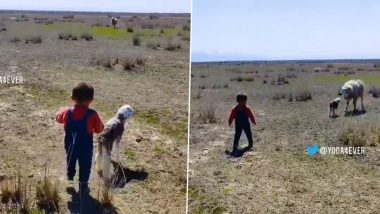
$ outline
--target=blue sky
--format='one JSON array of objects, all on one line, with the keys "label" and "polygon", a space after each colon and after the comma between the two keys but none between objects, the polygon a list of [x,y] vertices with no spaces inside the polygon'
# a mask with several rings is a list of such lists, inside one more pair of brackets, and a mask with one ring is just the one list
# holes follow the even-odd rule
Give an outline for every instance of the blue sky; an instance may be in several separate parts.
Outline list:
[{"label": "blue sky", "polygon": [[0,5],[0,9],[7,9],[30,10],[54,10],[77,11],[93,11],[116,12],[159,12],[182,13],[190,13],[191,9],[191,4],[190,0],[110,0],[106,1],[102,0],[59,0],[61,1],[53,0],[1,0]]},{"label": "blue sky", "polygon": [[380,58],[380,1],[365,0],[243,0],[193,0],[192,19],[192,61],[254,60],[278,60],[301,59],[325,59]]}]

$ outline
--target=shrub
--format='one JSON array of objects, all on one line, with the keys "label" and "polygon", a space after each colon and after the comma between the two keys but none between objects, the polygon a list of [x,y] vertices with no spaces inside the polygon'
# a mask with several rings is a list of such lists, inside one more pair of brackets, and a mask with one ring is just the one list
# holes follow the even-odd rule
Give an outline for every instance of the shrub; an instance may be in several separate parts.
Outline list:
[{"label": "shrub", "polygon": [[127,32],[132,33],[134,32],[134,29],[132,27],[128,27],[127,30]]},{"label": "shrub", "polygon": [[358,121],[353,120],[349,121],[346,121],[339,135],[339,139],[343,144],[347,145],[351,145],[357,147],[369,146],[373,147],[378,146],[380,145],[380,128],[378,124],[376,123],[372,123],[364,121]]},{"label": "shrub", "polygon": [[182,28],[183,31],[190,31],[190,26],[188,25],[184,25]]},{"label": "shrub", "polygon": [[45,171],[43,176],[38,179],[36,186],[36,198],[38,207],[44,210],[51,212],[59,211],[59,203],[60,199],[59,192],[59,188],[58,181],[54,180],[52,176],[48,174],[47,168],[45,166]]},{"label": "shrub", "polygon": [[158,49],[160,47],[160,43],[157,41],[150,41],[148,42],[147,42],[146,46],[149,48],[154,49]]},{"label": "shrub", "polygon": [[169,39],[166,44],[165,49],[165,50],[172,51],[176,50],[181,48],[181,44],[177,41],[172,40],[174,39]]},{"label": "shrub", "polygon": [[376,87],[378,86],[372,85],[369,87],[369,94],[373,95],[372,96],[372,97],[377,98],[380,96],[380,88]]},{"label": "shrub", "polygon": [[5,31],[7,31],[7,29],[5,25],[0,23],[0,32]]},{"label": "shrub", "polygon": [[[296,91],[294,95],[295,100],[298,101],[305,101],[312,100],[312,96],[310,92],[307,90],[299,90],[301,91]],[[292,96],[293,98],[293,93]]]},{"label": "shrub", "polygon": [[93,40],[93,36],[89,33],[82,33],[80,37],[82,39],[86,39],[84,40],[89,41]]},{"label": "shrub", "polygon": [[25,43],[42,43],[42,39],[41,36],[30,36],[25,39]]},{"label": "shrub", "polygon": [[130,71],[134,69],[135,67],[144,65],[146,60],[146,59],[140,56],[126,56],[128,57],[124,57],[124,59],[122,61],[122,65],[124,69],[125,70]]},{"label": "shrub", "polygon": [[246,77],[238,76],[240,77],[235,77],[230,79],[231,81],[244,82],[242,81],[252,82],[254,81],[254,77]]},{"label": "shrub", "polygon": [[199,119],[204,123],[217,123],[216,113],[216,109],[215,109],[214,105],[210,104],[212,105],[210,105],[203,109],[202,108],[200,112]]},{"label": "shrub", "polygon": [[113,65],[111,57],[108,55],[101,55],[99,56],[92,56],[90,62],[91,60],[91,64],[94,65],[99,66],[103,66],[103,67],[111,69],[112,67],[112,63]]},{"label": "shrub", "polygon": [[189,35],[184,35],[180,38],[184,41],[190,41],[190,35],[188,34]]},{"label": "shrub", "polygon": [[16,43],[21,41],[22,40],[18,37],[14,37],[10,39],[11,44],[12,43]]},{"label": "shrub", "polygon": [[70,33],[59,33],[58,36],[59,39],[62,40],[68,40],[72,39],[73,35]]},{"label": "shrub", "polygon": [[133,45],[136,46],[140,46],[141,44],[141,39],[140,35],[136,34],[133,36]]}]

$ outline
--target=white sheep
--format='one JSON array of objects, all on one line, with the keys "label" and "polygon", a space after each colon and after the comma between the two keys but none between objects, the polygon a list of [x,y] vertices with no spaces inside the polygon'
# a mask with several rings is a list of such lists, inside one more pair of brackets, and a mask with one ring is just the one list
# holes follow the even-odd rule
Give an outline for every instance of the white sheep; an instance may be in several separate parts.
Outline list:
[{"label": "white sheep", "polygon": [[97,146],[96,163],[98,175],[103,178],[104,184],[109,186],[112,173],[111,167],[111,163],[120,163],[120,143],[124,129],[124,125],[128,119],[134,115],[134,111],[132,107],[128,105],[124,105],[119,108],[115,116],[109,120],[106,124],[103,132],[99,136],[97,140]]},{"label": "white sheep", "polygon": [[361,100],[361,105],[362,111],[366,111],[364,109],[363,103],[364,85],[363,81],[359,80],[350,80],[346,82],[345,83],[341,88],[339,92],[340,97],[342,94],[343,96],[343,98],[348,101],[347,102],[345,110],[346,113],[350,100],[353,99],[354,112],[356,112],[357,111],[356,106],[357,100],[360,96]]}]

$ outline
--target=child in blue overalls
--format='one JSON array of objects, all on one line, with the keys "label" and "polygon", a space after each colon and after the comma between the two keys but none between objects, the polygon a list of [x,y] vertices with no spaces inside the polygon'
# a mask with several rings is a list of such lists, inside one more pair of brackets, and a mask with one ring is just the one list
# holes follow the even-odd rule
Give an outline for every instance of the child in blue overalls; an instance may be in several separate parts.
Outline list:
[{"label": "child in blue overalls", "polygon": [[80,183],[79,188],[81,192],[89,192],[88,185],[91,170],[93,150],[93,133],[99,133],[103,131],[104,126],[99,116],[95,110],[88,108],[93,99],[94,94],[94,90],[92,86],[82,82],[72,89],[72,99],[76,104],[72,107],[66,108],[58,112],[56,116],[56,122],[64,124],[65,132],[65,145],[64,145],[66,153],[67,169],[67,177],[69,181],[73,181],[76,171],[75,167],[78,161],[79,166],[79,181]]},{"label": "child in blue overalls", "polygon": [[240,137],[241,137],[242,131],[244,131],[247,137],[249,144],[247,148],[244,149],[248,150],[253,147],[253,142],[251,128],[249,120],[255,125],[256,125],[255,118],[249,106],[246,105],[247,101],[247,95],[243,94],[238,94],[236,100],[238,104],[237,104],[232,110],[228,121],[230,128],[234,119],[235,121],[235,132],[233,145],[233,149],[231,153],[231,156],[237,156]]}]

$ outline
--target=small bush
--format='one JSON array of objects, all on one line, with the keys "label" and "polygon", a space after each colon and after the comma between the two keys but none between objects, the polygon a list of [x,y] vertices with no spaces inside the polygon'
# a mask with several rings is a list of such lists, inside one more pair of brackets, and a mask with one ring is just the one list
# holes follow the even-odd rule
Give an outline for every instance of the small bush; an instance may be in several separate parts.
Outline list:
[{"label": "small bush", "polygon": [[141,44],[141,39],[140,35],[136,34],[133,36],[133,45],[136,46],[140,46]]},{"label": "small bush", "polygon": [[165,50],[172,51],[179,49],[181,49],[181,44],[177,41],[172,40],[174,39],[169,39],[166,44],[165,49]]},{"label": "small bush", "polygon": [[347,121],[344,125],[340,133],[339,138],[339,139],[343,144],[358,147],[368,146],[375,147],[380,145],[380,128],[378,124],[377,123],[373,123],[360,121],[350,120],[352,121]]},{"label": "small bush", "polygon": [[17,43],[21,41],[22,40],[18,37],[14,37],[10,39],[10,42],[13,43]]},{"label": "small bush", "polygon": [[88,33],[82,33],[80,37],[81,39],[85,39],[87,41],[92,41],[93,39],[93,38],[92,34]]},{"label": "small bush", "polygon": [[240,77],[236,77],[229,79],[232,81],[242,82],[244,81],[248,82],[252,82],[254,81],[254,77],[246,77],[238,76]]},{"label": "small bush", "polygon": [[25,39],[25,43],[42,43],[42,39],[41,36],[30,36]]},{"label": "small bush", "polygon": [[5,31],[7,31],[7,29],[5,25],[1,24],[0,25],[0,32]]},{"label": "small bush", "polygon": [[[294,95],[295,100],[298,101],[305,101],[312,100],[312,96],[310,92],[307,90],[299,90],[301,91],[296,91]],[[293,93],[292,96],[293,98]]]},{"label": "small bush", "polygon": [[188,25],[184,25],[182,28],[183,31],[190,31],[190,26]]},{"label": "small bush", "polygon": [[72,39],[73,35],[70,33],[59,33],[58,36],[59,39],[62,40],[68,40]]},{"label": "small bush", "polygon": [[157,41],[150,41],[148,42],[147,42],[146,46],[151,49],[155,49],[156,50],[160,47],[160,43]]},{"label": "small bush", "polygon": [[106,55],[102,55],[100,56],[92,56],[91,59],[91,64],[94,65],[98,66],[102,66],[109,69],[112,69],[112,64],[113,66],[112,59],[110,56]]},{"label": "small bush", "polygon": [[134,32],[134,29],[132,27],[128,27],[127,30],[127,32],[132,33]]},{"label": "small bush", "polygon": [[378,86],[372,85],[369,87],[369,94],[373,95],[372,96],[372,97],[377,98],[380,96],[380,88],[376,87]]},{"label": "small bush", "polygon": [[45,168],[45,172],[43,177],[39,178],[36,185],[36,194],[37,206],[40,208],[49,212],[54,212],[59,211],[59,203],[60,199],[59,192],[59,188],[58,181],[55,181],[52,176],[48,174],[47,169],[48,168]]},{"label": "small bush", "polygon": [[126,56],[128,57],[124,57],[124,59],[122,61],[122,65],[124,69],[125,70],[130,71],[137,67],[138,66],[143,66],[145,63],[146,59],[142,57],[138,56]]},{"label": "small bush", "polygon": [[216,113],[216,109],[215,109],[214,105],[210,105],[200,111],[199,119],[204,123],[217,123]]}]

